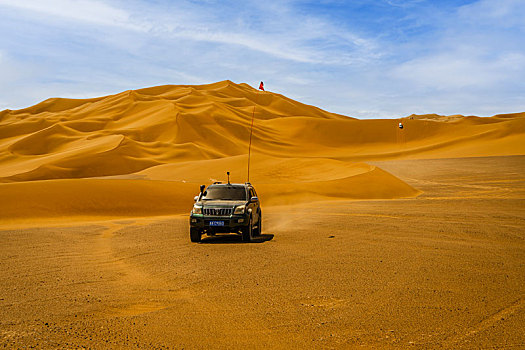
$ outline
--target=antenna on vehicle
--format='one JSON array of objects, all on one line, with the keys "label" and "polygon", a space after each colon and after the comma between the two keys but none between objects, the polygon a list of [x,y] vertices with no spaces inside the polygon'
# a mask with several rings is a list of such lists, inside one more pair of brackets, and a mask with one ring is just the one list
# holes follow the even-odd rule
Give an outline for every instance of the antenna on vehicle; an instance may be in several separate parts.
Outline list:
[{"label": "antenna on vehicle", "polygon": [[257,101],[259,94],[259,90],[264,91],[264,85],[262,81],[261,82],[259,86],[259,89],[256,94],[252,116],[250,132],[249,147],[248,152],[248,156],[247,177],[247,182],[249,182],[250,178],[250,168],[251,148],[252,140],[253,128],[254,118]]},{"label": "antenna on vehicle", "polygon": [[230,173],[228,170],[227,174],[228,178],[228,184],[230,184]]}]

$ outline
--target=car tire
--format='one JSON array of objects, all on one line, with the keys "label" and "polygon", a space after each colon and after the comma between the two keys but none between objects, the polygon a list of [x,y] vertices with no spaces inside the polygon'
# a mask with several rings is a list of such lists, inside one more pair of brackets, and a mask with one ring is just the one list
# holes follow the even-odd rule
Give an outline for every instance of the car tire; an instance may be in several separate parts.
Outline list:
[{"label": "car tire", "polygon": [[198,229],[194,228],[190,228],[190,238],[191,242],[196,242],[194,243],[201,242],[201,233]]},{"label": "car tire", "polygon": [[262,215],[263,214],[259,213],[259,219],[257,224],[257,228],[254,232],[256,236],[260,236],[262,233]]},{"label": "car tire", "polygon": [[253,237],[253,227],[252,218],[250,217],[249,223],[242,231],[242,238],[243,242],[251,242]]}]

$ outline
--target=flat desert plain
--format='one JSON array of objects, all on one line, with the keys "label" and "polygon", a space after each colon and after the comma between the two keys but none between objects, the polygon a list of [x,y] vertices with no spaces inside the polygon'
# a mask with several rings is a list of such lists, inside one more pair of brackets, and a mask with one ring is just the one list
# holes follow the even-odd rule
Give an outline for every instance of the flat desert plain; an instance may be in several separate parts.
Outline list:
[{"label": "flat desert plain", "polygon": [[[202,86],[160,86],[86,100],[50,99],[26,109],[0,111],[0,345],[9,348],[407,348],[436,349],[525,348],[525,112],[490,117],[421,115],[394,120],[359,120],[327,112],[270,92],[259,92],[247,85],[225,81]],[[233,183],[246,181],[247,150],[252,115],[254,119],[250,179],[258,191],[263,210],[263,234],[253,243],[242,243],[239,235],[206,236],[200,244],[190,243],[188,216],[199,185],[226,179],[225,172],[231,171]]]}]

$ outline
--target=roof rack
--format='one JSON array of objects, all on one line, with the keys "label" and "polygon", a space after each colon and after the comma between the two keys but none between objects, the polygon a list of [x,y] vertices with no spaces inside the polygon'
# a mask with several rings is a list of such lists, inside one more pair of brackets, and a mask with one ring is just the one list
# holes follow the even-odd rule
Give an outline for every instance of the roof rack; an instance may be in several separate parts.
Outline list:
[{"label": "roof rack", "polygon": [[212,184],[220,184],[223,182],[219,181],[216,181]]},{"label": "roof rack", "polygon": [[245,182],[246,185],[253,185],[249,182]]}]

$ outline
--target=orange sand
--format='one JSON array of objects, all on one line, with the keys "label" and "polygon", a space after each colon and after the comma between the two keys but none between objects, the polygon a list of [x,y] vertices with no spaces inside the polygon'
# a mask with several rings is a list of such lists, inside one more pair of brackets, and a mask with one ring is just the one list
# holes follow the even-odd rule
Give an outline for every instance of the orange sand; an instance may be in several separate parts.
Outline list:
[{"label": "orange sand", "polygon": [[[398,129],[399,120],[359,120],[329,113],[270,92],[260,92],[247,85],[225,81],[203,86],[162,86],[86,100],[51,99],[20,111],[0,111],[0,348],[59,348],[320,349],[444,349],[525,348],[525,112],[488,118],[428,115],[403,117],[404,130]],[[243,244],[236,235],[205,237],[201,244],[191,244],[188,235],[188,214],[199,185],[225,179],[226,171],[232,171],[232,181],[245,182],[247,174],[247,144],[254,105],[255,117],[250,178],[257,188],[263,207],[263,233],[254,244]]]},{"label": "orange sand", "polygon": [[[262,199],[268,204],[288,203],[299,200],[403,198],[417,196],[420,192],[392,175],[365,162],[383,160],[426,158],[447,158],[514,155],[525,154],[525,113],[499,115],[489,118],[429,115],[403,117],[404,130],[397,129],[398,120],[359,120],[327,112],[271,92],[261,92],[245,84],[224,81],[213,84],[196,86],[159,86],[91,99],[69,99],[53,98],[26,109],[0,111],[0,220],[67,215],[90,215],[145,216],[187,212],[199,184],[225,179],[225,171],[232,171],[232,181],[246,182],[247,149],[251,117],[255,107],[253,138],[251,180],[258,187]],[[97,181],[85,178],[100,177]]]}]

